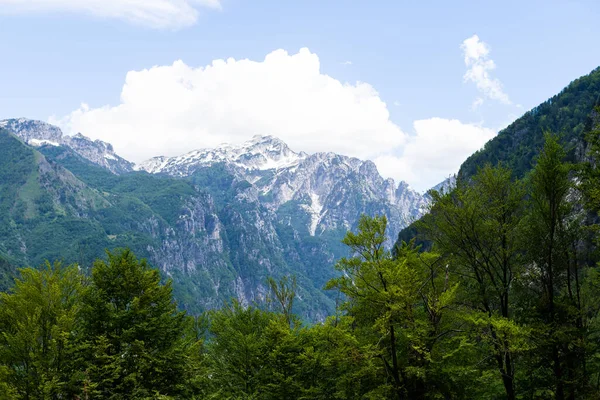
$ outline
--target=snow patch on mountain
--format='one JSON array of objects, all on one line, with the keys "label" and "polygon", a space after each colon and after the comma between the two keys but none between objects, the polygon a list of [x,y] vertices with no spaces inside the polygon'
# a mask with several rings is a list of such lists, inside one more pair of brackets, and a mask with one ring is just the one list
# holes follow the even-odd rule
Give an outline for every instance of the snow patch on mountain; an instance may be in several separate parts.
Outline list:
[{"label": "snow patch on mountain", "polygon": [[48,140],[38,139],[29,139],[27,143],[33,146],[38,147],[45,145],[57,146],[61,145],[57,142],[52,141]]},{"label": "snow patch on mountain", "polygon": [[135,167],[151,173],[160,173],[181,177],[189,176],[199,169],[209,167],[217,163],[224,163],[237,179],[249,182],[253,187],[244,196],[259,196],[261,204],[276,215],[282,206],[290,203],[285,212],[291,212],[290,207],[308,215],[307,231],[312,237],[328,230],[352,228],[362,213],[388,215],[390,237],[394,237],[403,228],[421,216],[426,209],[429,199],[410,188],[406,182],[400,182],[397,187],[393,179],[383,179],[372,161],[349,157],[330,152],[310,154],[294,152],[281,140],[272,136],[255,136],[250,140],[239,145],[223,144],[213,149],[200,149],[176,157],[155,157]]},{"label": "snow patch on mountain", "polygon": [[311,236],[315,236],[316,230],[321,218],[321,213],[323,209],[323,205],[320,201],[319,195],[313,192],[312,191],[309,195],[311,201],[311,205],[302,205],[304,209],[308,212],[311,218],[309,228],[309,232]]},{"label": "snow patch on mountain", "polygon": [[171,157],[158,156],[138,164],[135,169],[146,171],[150,173],[166,173],[170,175],[183,176],[191,174],[196,168],[208,166],[218,163],[226,163],[245,170],[277,170],[294,166],[307,157],[306,153],[295,153],[282,141],[271,136],[264,136],[256,135],[250,140],[239,145],[223,144],[215,148],[199,149],[179,156]]}]

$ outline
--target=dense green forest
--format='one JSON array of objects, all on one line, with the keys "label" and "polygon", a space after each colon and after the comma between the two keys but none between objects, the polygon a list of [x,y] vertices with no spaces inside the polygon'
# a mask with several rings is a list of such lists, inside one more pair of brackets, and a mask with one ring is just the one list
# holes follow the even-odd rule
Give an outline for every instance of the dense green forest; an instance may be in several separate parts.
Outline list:
[{"label": "dense green forest", "polygon": [[531,168],[535,158],[544,142],[544,132],[550,131],[559,135],[561,142],[567,147],[569,160],[576,159],[581,150],[582,137],[590,128],[589,112],[600,103],[600,66],[588,74],[573,81],[559,93],[526,113],[501,131],[480,150],[471,155],[461,166],[459,175],[464,179],[474,175],[480,167],[488,163],[495,165],[500,162],[511,169],[516,177],[522,178]]},{"label": "dense green forest", "polygon": [[[600,209],[600,170],[593,161],[577,165],[568,161],[568,155],[555,136],[546,133],[542,150],[534,159],[534,168],[520,180],[507,166],[486,164],[466,183],[460,180],[453,191],[432,194],[434,200],[429,217],[418,222],[418,232],[433,245],[426,251],[413,240],[386,249],[386,217],[362,217],[356,232],[348,232],[343,242],[353,255],[335,264],[340,274],[325,286],[338,295],[338,309],[324,323],[307,325],[291,312],[297,295],[295,278],[268,279],[270,292],[263,302],[244,308],[234,300],[194,318],[179,310],[173,300],[171,282],[161,283],[159,273],[128,250],[115,251],[96,261],[89,275],[74,266],[47,263],[40,269],[24,268],[11,291],[0,294],[0,398],[18,399],[597,399],[600,395],[600,275],[595,249],[598,235],[594,217]],[[600,132],[591,130],[588,135],[588,161],[600,157]]]}]

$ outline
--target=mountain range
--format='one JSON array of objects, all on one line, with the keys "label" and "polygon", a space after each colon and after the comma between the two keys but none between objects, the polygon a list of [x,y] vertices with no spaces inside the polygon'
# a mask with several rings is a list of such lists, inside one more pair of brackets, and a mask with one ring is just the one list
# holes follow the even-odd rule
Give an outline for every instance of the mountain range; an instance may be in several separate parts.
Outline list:
[{"label": "mountain range", "polygon": [[[360,214],[388,216],[390,237],[412,237],[414,233],[409,225],[425,213],[430,200],[428,195],[416,192],[405,183],[382,178],[374,163],[333,153],[308,154],[291,150],[283,141],[271,136],[256,136],[241,144],[225,144],[214,148],[200,149],[175,157],[158,156],[137,165],[119,156],[110,144],[80,135],[65,136],[59,128],[43,122],[24,119],[8,119],[0,123],[0,289],[9,286],[16,265],[40,265],[45,260],[62,260],[66,263],[76,263],[86,270],[105,249],[128,247],[160,270],[165,278],[172,278],[175,296],[181,306],[192,312],[217,307],[233,296],[243,304],[263,301],[267,295],[266,278],[293,274],[297,276],[299,284],[295,311],[307,320],[321,320],[335,309],[336,294],[322,291],[324,284],[337,274],[332,265],[348,252],[341,241],[347,231],[356,228]],[[576,80],[555,96],[524,114],[463,163],[457,177],[451,177],[433,189],[450,189],[457,179],[469,179],[483,164],[500,162],[512,169],[517,178],[526,175],[539,151],[546,131],[558,132],[575,162],[585,149],[584,133],[589,130],[591,112],[600,99],[600,68],[589,74]]]},{"label": "mountain range", "polygon": [[[308,154],[291,150],[283,141],[271,136],[256,136],[245,143],[198,150],[176,157],[156,157],[136,165],[117,155],[110,144],[98,140],[93,141],[80,134],[65,136],[59,128],[43,122],[24,119],[0,120],[3,159],[0,163],[3,193],[11,194],[3,199],[4,206],[0,212],[5,227],[0,244],[0,256],[14,264],[39,264],[45,260],[63,259],[87,267],[104,248],[130,247],[172,279],[177,299],[187,309],[195,311],[218,306],[225,300],[235,296],[242,304],[265,300],[267,276],[297,275],[299,283],[298,310],[306,319],[321,320],[334,309],[335,297],[320,290],[335,274],[333,265],[346,251],[340,241],[348,230],[355,228],[361,214],[386,214],[392,237],[423,213],[428,203],[428,198],[413,190],[405,183],[381,178],[374,163],[333,153]],[[19,154],[20,173],[15,176],[15,163],[9,159]]]}]

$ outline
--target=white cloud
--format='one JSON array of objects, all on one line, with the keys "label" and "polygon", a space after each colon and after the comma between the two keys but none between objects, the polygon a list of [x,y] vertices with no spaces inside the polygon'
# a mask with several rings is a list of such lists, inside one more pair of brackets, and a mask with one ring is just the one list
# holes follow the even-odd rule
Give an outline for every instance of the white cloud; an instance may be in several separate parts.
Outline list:
[{"label": "white cloud", "polygon": [[239,60],[216,60],[206,67],[190,67],[181,61],[140,71],[130,71],[123,86],[120,105],[95,108],[84,105],[58,121],[69,132],[79,132],[111,142],[122,155],[136,161],[160,154],[175,155],[197,148],[214,146],[224,142],[241,142],[256,134],[279,136],[294,148],[312,152],[326,150],[366,158],[397,148],[404,143],[406,136],[390,119],[387,107],[373,87],[366,83],[347,84],[321,73],[318,55],[302,48],[297,54],[290,54],[280,49],[267,55],[263,61]]},{"label": "white cloud", "polygon": [[415,122],[416,136],[409,136],[391,121],[387,106],[373,87],[366,83],[347,84],[321,73],[318,55],[302,48],[297,54],[289,54],[283,50],[277,50],[267,55],[263,61],[239,60],[216,60],[206,67],[190,67],[181,61],[140,71],[129,71],[122,89],[120,105],[93,108],[86,105],[61,118],[51,118],[51,122],[60,125],[68,133],[81,132],[95,139],[101,139],[112,143],[119,154],[136,162],[158,155],[179,155],[197,148],[212,147],[224,142],[239,143],[256,134],[273,135],[283,139],[293,150],[310,152],[330,151],[375,161],[384,176],[405,180],[419,190],[425,190],[457,170],[464,158],[483,144],[493,134],[488,130],[456,121],[437,118]]},{"label": "white cloud", "polygon": [[0,13],[63,12],[83,13],[104,18],[114,18],[155,28],[169,28],[174,29],[192,25],[197,21],[200,7],[217,9],[221,8],[221,0],[0,0]]},{"label": "white cloud", "polygon": [[476,110],[484,103],[484,99],[481,97],[477,97],[473,102],[471,108],[472,111]]},{"label": "white cloud", "polygon": [[490,129],[473,124],[466,124],[454,119],[432,118],[413,122],[416,135],[410,137],[405,146],[401,156],[383,155],[375,160],[379,170],[385,176],[400,175],[416,189],[421,191],[429,189],[450,175],[456,173],[459,167],[466,158],[474,152],[478,150],[489,140],[494,137],[495,132]]},{"label": "white cloud", "polygon": [[[461,45],[461,49],[463,50],[464,60],[467,70],[463,77],[466,82],[473,82],[482,95],[490,99],[497,100],[504,104],[512,104],[508,96],[503,90],[501,82],[497,79],[490,76],[490,72],[496,68],[494,61],[489,58],[490,48],[486,43],[481,41],[477,35],[473,35],[471,38],[465,39]],[[479,106],[484,101],[477,99],[473,105]]]},{"label": "white cloud", "polygon": [[347,60],[347,61],[342,62],[341,64],[345,66],[347,66],[352,65],[352,61]]}]

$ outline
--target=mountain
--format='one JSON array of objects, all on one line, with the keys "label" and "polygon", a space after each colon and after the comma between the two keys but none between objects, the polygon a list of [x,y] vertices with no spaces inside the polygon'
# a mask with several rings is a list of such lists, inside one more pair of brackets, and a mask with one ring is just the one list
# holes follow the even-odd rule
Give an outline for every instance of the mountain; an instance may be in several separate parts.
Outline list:
[{"label": "mountain", "polygon": [[293,209],[295,213],[306,215],[308,232],[311,236],[338,229],[347,230],[353,227],[361,213],[382,213],[388,216],[390,230],[393,235],[421,214],[427,203],[426,199],[402,181],[397,187],[392,179],[384,179],[380,176],[374,163],[332,153],[317,153],[310,155],[303,152],[295,153],[282,141],[274,137],[258,135],[240,145],[222,145],[216,148],[198,150],[176,157],[155,157],[140,164],[137,168],[155,174],[162,174],[177,177],[187,177],[204,168],[222,164],[237,180],[249,182],[257,192],[257,201],[276,214],[284,206],[283,214],[288,213]]},{"label": "mountain", "polygon": [[251,140],[239,145],[224,144],[213,149],[195,150],[180,156],[170,158],[161,156],[152,158],[135,167],[151,173],[165,173],[176,176],[187,176],[192,171],[200,166],[208,166],[223,162],[244,170],[260,170],[279,169],[293,167],[308,156],[305,152],[295,153],[282,141],[274,137],[256,135]]},{"label": "mountain", "polygon": [[[527,112],[504,129],[495,137],[486,143],[484,147],[469,157],[461,166],[456,179],[468,181],[469,178],[476,174],[478,169],[487,164],[496,165],[500,163],[511,169],[515,178],[523,178],[532,169],[535,159],[544,144],[544,132],[550,132],[559,135],[560,140],[567,149],[570,160],[575,162],[582,161],[585,154],[586,145],[585,134],[591,130],[593,111],[595,106],[600,104],[600,66],[589,74],[576,79],[556,95]],[[412,225],[403,229],[398,236],[397,243],[409,240],[419,235],[417,229]]]},{"label": "mountain", "polygon": [[69,147],[86,159],[94,163],[103,167],[116,174],[126,173],[132,171],[134,164],[124,159],[116,154],[111,144],[98,140],[93,141],[79,133],[73,136],[63,135],[62,131],[57,127],[44,122],[21,118],[17,119],[9,119],[0,121],[0,126],[11,132],[20,138],[29,145],[38,147],[44,145],[58,146],[60,145]]},{"label": "mountain", "polygon": [[[224,145],[214,149],[198,150],[180,157],[153,159],[136,167],[115,155],[111,145],[77,136],[70,138],[51,125],[28,120],[5,120],[2,125],[15,131],[0,128],[1,145],[0,178],[3,196],[1,209],[0,257],[10,262],[7,272],[15,265],[38,265],[46,259],[77,263],[86,269],[107,248],[128,247],[161,270],[164,276],[172,278],[176,298],[182,306],[193,312],[220,306],[224,300],[234,297],[244,304],[265,300],[267,276],[297,275],[299,284],[297,312],[308,320],[321,320],[335,308],[335,294],[322,292],[323,285],[336,274],[333,267],[336,260],[348,253],[340,241],[348,229],[354,229],[361,214],[387,214],[394,233],[422,213],[428,201],[402,182],[397,186],[379,175],[373,163],[331,153],[304,154],[295,152],[275,137],[256,137],[242,145]],[[113,155],[119,164],[103,162],[113,159],[104,155]]]},{"label": "mountain", "polygon": [[469,157],[460,167],[459,178],[466,179],[476,173],[478,168],[488,163],[495,165],[500,162],[512,169],[516,177],[523,177],[532,167],[533,160],[543,145],[544,132],[552,132],[561,136],[561,140],[572,152],[571,157],[576,157],[575,152],[580,150],[583,143],[583,135],[589,120],[589,116],[594,106],[600,102],[600,66],[588,74],[573,81],[558,94],[530,110],[501,131],[480,150]]}]

